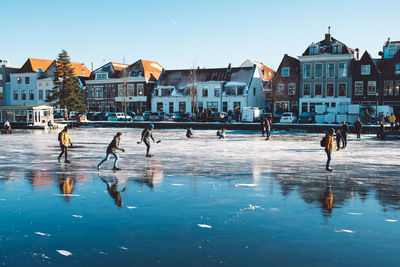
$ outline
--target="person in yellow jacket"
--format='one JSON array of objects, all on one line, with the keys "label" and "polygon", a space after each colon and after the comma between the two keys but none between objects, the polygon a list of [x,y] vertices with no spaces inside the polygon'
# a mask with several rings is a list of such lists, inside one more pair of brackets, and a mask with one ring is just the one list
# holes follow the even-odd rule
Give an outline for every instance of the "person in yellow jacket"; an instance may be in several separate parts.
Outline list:
[{"label": "person in yellow jacket", "polygon": [[63,154],[65,154],[65,163],[72,163],[67,159],[68,155],[68,144],[69,142],[72,148],[73,145],[68,132],[68,128],[66,125],[63,130],[59,133],[58,139],[60,143],[61,152],[59,156],[58,157],[58,162],[60,162],[60,160]]},{"label": "person in yellow jacket", "polygon": [[392,130],[393,130],[394,125],[396,121],[396,117],[392,112],[392,114],[389,118],[389,120]]},{"label": "person in yellow jacket", "polygon": [[327,171],[332,171],[330,164],[332,156],[332,154],[334,150],[334,142],[333,137],[334,133],[334,129],[332,128],[326,133],[325,140],[325,151],[327,155],[327,159],[326,168]]}]

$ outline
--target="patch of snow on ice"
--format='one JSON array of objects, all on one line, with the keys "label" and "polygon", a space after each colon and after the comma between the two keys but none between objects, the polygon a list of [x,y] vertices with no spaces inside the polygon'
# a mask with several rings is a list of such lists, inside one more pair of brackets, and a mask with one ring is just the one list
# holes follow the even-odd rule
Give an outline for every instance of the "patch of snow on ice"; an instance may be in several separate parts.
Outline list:
[{"label": "patch of snow on ice", "polygon": [[136,209],[138,207],[132,206],[127,206],[128,209]]},{"label": "patch of snow on ice", "polygon": [[398,222],[398,220],[388,219],[387,219],[384,221],[391,222]]},{"label": "patch of snow on ice", "polygon": [[173,186],[184,186],[184,184],[170,184]]},{"label": "patch of snow on ice", "polygon": [[337,230],[334,232],[341,232],[350,233],[354,233],[354,231],[345,229],[340,229],[342,230]]},{"label": "patch of snow on ice", "polygon": [[83,216],[81,215],[72,215],[72,217],[79,218],[83,218]]},{"label": "patch of snow on ice", "polygon": [[212,228],[212,226],[204,224],[196,224],[200,227],[203,228],[208,228],[208,229]]},{"label": "patch of snow on ice", "polygon": [[126,247],[120,246],[122,247],[118,247],[123,250],[128,250],[128,248]]},{"label": "patch of snow on ice", "polygon": [[280,210],[277,208],[270,208],[269,210],[273,212],[276,212]]},{"label": "patch of snow on ice", "polygon": [[64,250],[56,250],[58,253],[64,256],[70,256],[73,254],[71,252]]},{"label": "patch of snow on ice", "polygon": [[234,187],[253,187],[257,186],[257,184],[235,184]]},{"label": "patch of snow on ice", "polygon": [[35,234],[43,236],[52,236],[50,234],[39,232],[34,232]]},{"label": "patch of snow on ice", "polygon": [[362,215],[362,213],[347,213],[350,215]]},{"label": "patch of snow on ice", "polygon": [[74,196],[78,197],[81,195],[75,194],[55,194],[53,195],[60,196]]}]

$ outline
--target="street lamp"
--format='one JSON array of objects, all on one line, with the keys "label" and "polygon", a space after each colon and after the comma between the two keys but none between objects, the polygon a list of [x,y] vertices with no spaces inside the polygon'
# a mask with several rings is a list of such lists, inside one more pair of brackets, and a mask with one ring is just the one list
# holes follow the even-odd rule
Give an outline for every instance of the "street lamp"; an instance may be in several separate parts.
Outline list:
[{"label": "street lamp", "polygon": [[378,126],[378,101],[379,93],[376,93],[376,123]]}]

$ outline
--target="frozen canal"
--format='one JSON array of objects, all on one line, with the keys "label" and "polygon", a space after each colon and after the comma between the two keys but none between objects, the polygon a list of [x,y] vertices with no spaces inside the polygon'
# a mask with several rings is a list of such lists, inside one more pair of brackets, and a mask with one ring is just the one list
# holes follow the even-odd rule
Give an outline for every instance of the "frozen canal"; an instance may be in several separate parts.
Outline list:
[{"label": "frozen canal", "polygon": [[155,130],[154,137],[163,141],[152,146],[153,158],[145,158],[145,146],[137,144],[141,129],[120,129],[123,133],[121,145],[127,152],[120,153],[119,172],[112,172],[112,157],[97,172],[96,165],[104,157],[106,148],[117,129],[74,129],[69,132],[75,147],[70,150],[71,165],[56,162],[59,151],[57,137],[58,131],[18,131],[12,135],[1,135],[0,174],[0,264],[7,266],[37,266],[41,265],[76,266],[217,266],[399,266],[400,258],[400,154],[399,141],[378,141],[367,135],[358,141],[351,134],[347,149],[334,153],[332,162],[333,174],[324,171],[326,156],[319,144],[322,135],[289,134],[273,135],[269,142],[254,133],[228,132],[226,140],[218,140],[214,131],[194,131],[195,138],[186,141],[184,130]]}]

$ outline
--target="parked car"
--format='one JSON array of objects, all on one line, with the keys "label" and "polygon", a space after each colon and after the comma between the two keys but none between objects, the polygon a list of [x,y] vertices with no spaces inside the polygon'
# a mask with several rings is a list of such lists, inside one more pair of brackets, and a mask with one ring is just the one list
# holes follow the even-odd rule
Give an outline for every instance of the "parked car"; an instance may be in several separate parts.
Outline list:
[{"label": "parked car", "polygon": [[152,121],[159,121],[161,120],[160,117],[159,113],[157,112],[152,112],[149,117],[149,120]]},{"label": "parked car", "polygon": [[131,111],[127,111],[127,115],[131,116],[133,121],[134,119],[135,121],[136,113]]},{"label": "parked car", "polygon": [[174,112],[171,117],[172,120],[177,121],[181,121],[184,114],[183,112]]},{"label": "parked car", "polygon": [[315,114],[311,112],[302,112],[298,119],[299,124],[300,123],[314,123],[315,121]]},{"label": "parked car", "polygon": [[164,112],[159,112],[160,120],[165,121],[170,120],[170,115],[168,113]]},{"label": "parked car", "polygon": [[124,113],[110,113],[108,117],[108,121],[131,121],[132,119],[132,117],[126,114],[126,117]]},{"label": "parked car", "polygon": [[150,116],[152,112],[150,111],[147,111],[143,112],[143,119],[146,121],[150,120]]},{"label": "parked car", "polygon": [[211,120],[217,122],[226,122],[228,118],[228,114],[225,112],[213,112],[211,115]]},{"label": "parked car", "polygon": [[295,123],[297,120],[297,118],[294,113],[290,112],[286,112],[282,114],[280,121],[282,123]]},{"label": "parked car", "polygon": [[139,121],[144,121],[144,114],[142,113],[138,113],[134,118],[134,120]]},{"label": "parked car", "polygon": [[186,112],[188,113],[183,113],[182,118],[181,116],[181,121],[192,121],[192,118],[191,113]]},{"label": "parked car", "polygon": [[60,111],[55,111],[57,112],[53,112],[55,113],[53,114],[55,119],[62,118],[64,118],[64,113]]}]

